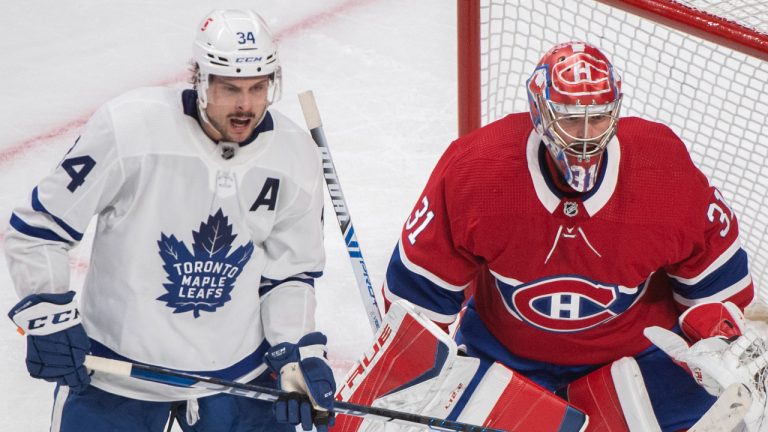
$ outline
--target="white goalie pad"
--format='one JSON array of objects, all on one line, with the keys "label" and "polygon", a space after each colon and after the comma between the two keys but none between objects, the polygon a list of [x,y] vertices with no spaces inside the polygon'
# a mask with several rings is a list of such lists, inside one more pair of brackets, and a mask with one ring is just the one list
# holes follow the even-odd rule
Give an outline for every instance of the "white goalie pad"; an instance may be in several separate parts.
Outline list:
[{"label": "white goalie pad", "polygon": [[588,414],[595,427],[590,430],[596,430],[614,432],[650,432],[661,431],[652,407],[649,395],[636,360],[631,357],[623,357],[588,374],[574,381],[568,385],[568,400]]},{"label": "white goalie pad", "polygon": [[636,360],[630,357],[624,357],[611,364],[611,374],[625,419],[630,431],[643,431],[652,432],[661,430],[656,418],[642,374]]},{"label": "white goalie pad", "polygon": [[[453,418],[461,422],[509,430],[582,431],[586,427],[587,417],[561,399],[500,364],[484,365],[477,358],[458,356],[456,343],[435,324],[404,302],[398,301],[392,305],[375,337],[373,346],[350,371],[337,392],[335,399],[439,418]],[[417,427],[371,421],[338,414],[333,432],[418,431]]]}]

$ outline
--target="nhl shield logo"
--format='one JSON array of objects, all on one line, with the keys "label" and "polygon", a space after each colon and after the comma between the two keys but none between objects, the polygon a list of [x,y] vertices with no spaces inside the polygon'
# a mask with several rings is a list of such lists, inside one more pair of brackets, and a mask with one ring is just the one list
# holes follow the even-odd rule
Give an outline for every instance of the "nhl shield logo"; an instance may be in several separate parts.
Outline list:
[{"label": "nhl shield logo", "polygon": [[575,217],[578,213],[578,203],[574,202],[565,202],[564,205],[563,210],[565,215],[571,217]]},{"label": "nhl shield logo", "polygon": [[183,241],[179,241],[174,235],[168,236],[162,233],[158,244],[160,256],[163,260],[168,282],[162,285],[167,292],[157,299],[174,309],[174,313],[192,312],[195,318],[199,318],[201,311],[214,312],[231,299],[231,292],[237,278],[253,253],[254,246],[251,241],[231,252],[233,242],[237,237],[220,208],[215,215],[209,216],[207,222],[201,223],[198,231],[193,231],[192,252],[187,247]]}]

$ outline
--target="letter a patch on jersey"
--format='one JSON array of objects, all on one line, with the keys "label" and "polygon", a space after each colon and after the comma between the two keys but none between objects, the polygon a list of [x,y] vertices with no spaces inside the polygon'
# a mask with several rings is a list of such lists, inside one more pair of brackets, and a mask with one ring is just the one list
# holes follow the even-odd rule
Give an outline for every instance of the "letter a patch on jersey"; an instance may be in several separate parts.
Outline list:
[{"label": "letter a patch on jersey", "polygon": [[179,241],[174,235],[168,236],[162,233],[158,246],[169,281],[162,285],[167,292],[156,299],[163,301],[177,313],[192,311],[195,318],[199,317],[201,311],[213,312],[231,299],[230,294],[237,278],[253,253],[254,246],[251,241],[230,253],[233,242],[237,236],[220,208],[215,215],[209,216],[207,222],[201,223],[198,231],[193,231],[192,252],[187,247],[183,241]]},{"label": "letter a patch on jersey", "polygon": [[266,206],[269,211],[275,211],[280,182],[279,179],[268,177],[261,191],[249,210],[254,211],[258,210],[260,206]]}]

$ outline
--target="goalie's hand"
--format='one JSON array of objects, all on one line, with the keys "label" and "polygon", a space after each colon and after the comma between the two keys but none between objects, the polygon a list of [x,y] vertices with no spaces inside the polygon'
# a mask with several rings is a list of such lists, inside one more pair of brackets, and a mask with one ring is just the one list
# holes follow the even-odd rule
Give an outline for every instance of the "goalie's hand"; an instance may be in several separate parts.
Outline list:
[{"label": "goalie's hand", "polygon": [[719,337],[705,338],[691,346],[679,335],[669,330],[656,326],[645,328],[644,334],[651,342],[662,350],[676,363],[690,372],[694,379],[712,395],[717,396],[730,384],[746,378],[737,374],[738,358],[730,349],[729,341]]},{"label": "goalie's hand", "polygon": [[318,432],[324,432],[334,424],[333,403],[336,386],[332,371],[326,360],[326,346],[327,339],[322,333],[314,332],[304,336],[296,344],[282,343],[270,348],[265,357],[266,362],[272,371],[278,374],[280,389],[290,392],[288,396],[275,402],[274,406],[277,422],[295,424],[301,424],[304,431],[311,431],[314,424]]},{"label": "goalie's hand", "polygon": [[673,359],[678,364],[688,370],[697,382],[704,387],[707,392],[718,397],[728,386],[734,383],[742,384],[749,390],[752,401],[752,405],[744,420],[749,431],[761,430],[766,408],[766,376],[768,372],[768,352],[765,341],[754,330],[747,328],[743,335],[731,341],[721,337],[713,337],[702,339],[689,347],[684,339],[671,331],[655,326],[644,329],[644,333],[647,338]]}]

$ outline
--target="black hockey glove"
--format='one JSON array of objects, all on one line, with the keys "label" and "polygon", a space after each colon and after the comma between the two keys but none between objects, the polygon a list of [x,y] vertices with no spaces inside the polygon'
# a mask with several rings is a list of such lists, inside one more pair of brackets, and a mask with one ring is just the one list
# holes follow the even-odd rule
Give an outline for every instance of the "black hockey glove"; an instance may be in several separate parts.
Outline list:
[{"label": "black hockey glove", "polygon": [[272,371],[279,375],[279,388],[292,393],[286,398],[282,398],[275,402],[274,407],[277,421],[281,423],[301,424],[304,431],[311,431],[314,424],[318,432],[325,432],[334,424],[335,420],[332,410],[336,385],[332,370],[326,361],[326,348],[327,338],[321,333],[316,332],[305,335],[296,344],[282,343],[270,348],[265,357],[265,361]]},{"label": "black hockey glove", "polygon": [[14,306],[8,314],[23,334],[27,334],[27,351],[26,364],[30,376],[70,387],[71,391],[81,393],[90,384],[90,377],[84,365],[85,355],[90,351],[90,342],[82,326],[77,304],[73,299],[75,292],[70,291],[62,294],[34,294],[26,297]]}]

